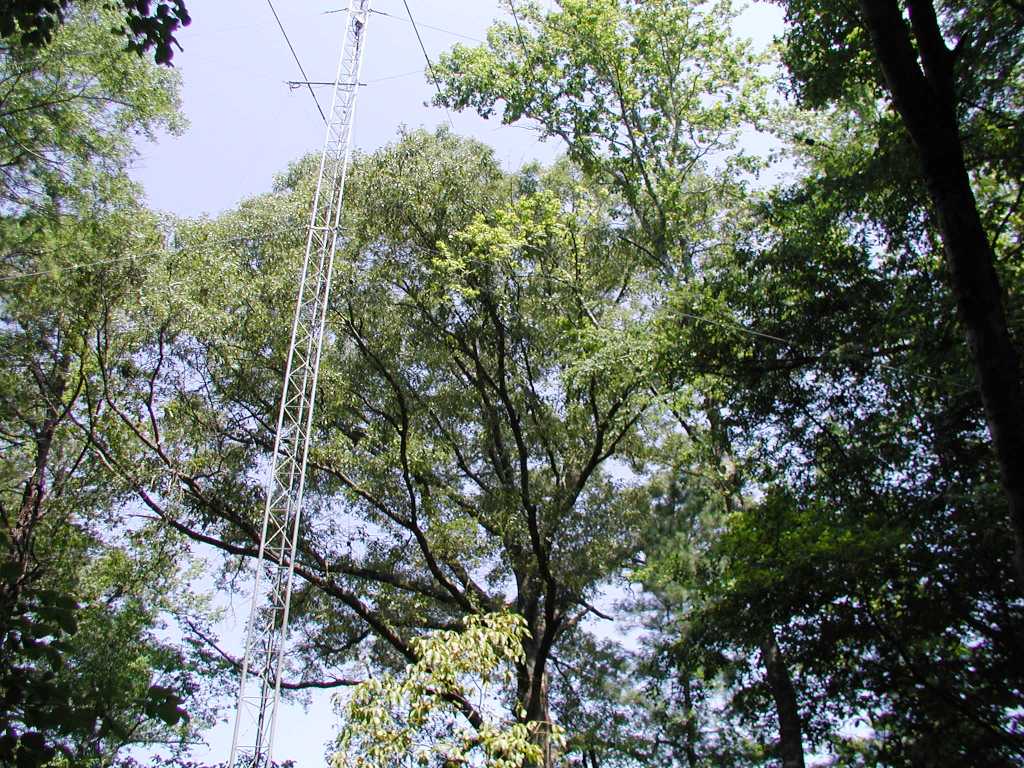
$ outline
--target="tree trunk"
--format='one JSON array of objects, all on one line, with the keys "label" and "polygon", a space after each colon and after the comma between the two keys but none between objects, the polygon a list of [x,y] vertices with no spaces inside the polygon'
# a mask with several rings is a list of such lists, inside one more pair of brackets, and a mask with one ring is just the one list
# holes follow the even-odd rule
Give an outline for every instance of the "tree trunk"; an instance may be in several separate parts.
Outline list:
[{"label": "tree trunk", "polygon": [[[779,724],[779,751],[783,768],[804,768],[804,760],[801,722],[795,689],[773,629],[769,628],[762,642],[762,658],[766,672],[766,676],[774,701]],[[727,434],[722,425],[721,415],[715,402],[711,401],[706,413],[715,439],[713,450],[722,469],[723,498],[727,512],[731,513],[742,506],[741,477],[732,469],[735,465]]]},{"label": "tree trunk", "polygon": [[698,768],[699,762],[696,747],[699,738],[692,692],[692,682],[690,678],[689,664],[682,680],[686,720],[685,731],[686,735],[685,754],[688,768]]},{"label": "tree trunk", "polygon": [[5,637],[10,627],[10,623],[24,587],[30,576],[35,528],[43,512],[42,508],[46,493],[46,477],[53,438],[57,427],[57,419],[51,416],[44,423],[35,437],[36,455],[32,474],[26,482],[16,519],[10,533],[9,551],[3,554],[8,566],[13,566],[10,576],[0,583],[0,637]]},{"label": "tree trunk", "polygon": [[1008,506],[1015,544],[1014,561],[1020,588],[1024,589],[1024,395],[1021,388],[1019,360],[1008,330],[1001,286],[995,267],[995,254],[983,227],[967,171],[956,114],[952,52],[946,47],[931,0],[908,0],[909,17],[917,47],[911,42],[911,33],[896,0],[859,0],[863,16],[894,104],[915,145],[942,239],[953,292],[974,362],[975,372]]},{"label": "tree trunk", "polygon": [[779,724],[779,753],[783,768],[805,768],[802,738],[802,728],[795,688],[773,630],[770,630],[762,644],[762,658],[766,671],[766,677],[775,703]]},{"label": "tree trunk", "polygon": [[545,668],[546,662],[535,642],[529,642],[526,648],[526,659],[519,669],[517,699],[525,713],[524,722],[535,724],[532,741],[540,747],[542,755],[541,761],[530,768],[552,768],[554,764],[554,750],[551,738],[551,721],[548,696],[548,678]]},{"label": "tree trunk", "polygon": [[43,507],[47,494],[47,481],[54,438],[65,414],[63,402],[67,387],[68,358],[62,355],[57,358],[49,376],[36,369],[32,373],[40,393],[40,399],[45,404],[42,419],[34,424],[29,420],[28,425],[32,431],[35,453],[31,476],[26,479],[17,515],[8,528],[8,551],[0,553],[9,571],[6,578],[0,580],[0,643],[6,643],[24,590],[34,576],[32,565],[36,528],[44,513]]}]

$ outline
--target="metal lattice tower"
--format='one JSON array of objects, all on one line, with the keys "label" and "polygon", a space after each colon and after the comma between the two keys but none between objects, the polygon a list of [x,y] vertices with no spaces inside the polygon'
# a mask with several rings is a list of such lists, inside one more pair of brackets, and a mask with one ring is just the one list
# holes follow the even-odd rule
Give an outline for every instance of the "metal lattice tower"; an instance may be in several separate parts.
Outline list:
[{"label": "metal lattice tower", "polygon": [[340,234],[343,195],[350,154],[351,132],[355,111],[364,43],[371,0],[349,0],[348,16],[312,210],[293,323],[271,467],[239,689],[229,767],[267,768],[272,762],[283,661],[286,651],[289,609],[314,408],[334,260]]}]

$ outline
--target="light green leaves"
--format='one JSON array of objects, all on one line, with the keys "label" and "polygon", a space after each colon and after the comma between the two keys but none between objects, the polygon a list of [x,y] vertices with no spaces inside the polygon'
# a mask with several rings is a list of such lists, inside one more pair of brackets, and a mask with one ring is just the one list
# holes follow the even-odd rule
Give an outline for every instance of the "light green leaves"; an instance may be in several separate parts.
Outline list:
[{"label": "light green leaves", "polygon": [[[535,734],[545,724],[520,722],[514,713],[502,712],[495,697],[515,679],[514,665],[525,661],[523,645],[528,636],[524,619],[508,613],[468,617],[463,631],[438,631],[413,641],[418,659],[399,674],[373,678],[355,687],[345,700],[337,699],[344,723],[331,764],[337,768],[388,768],[407,764],[410,758],[420,765],[477,762],[496,768],[512,768],[540,764],[542,755]],[[550,726],[553,742],[562,743],[562,733],[557,726]],[[470,706],[487,713],[482,719],[470,713]]]},{"label": "light green leaves", "polygon": [[125,173],[137,137],[154,138],[159,130],[179,131],[185,123],[178,111],[178,73],[157,66],[124,49],[122,41],[112,31],[120,20],[104,3],[84,3],[55,34],[51,44],[41,49],[4,48],[0,53],[0,75],[5,85],[0,101],[0,162],[6,170],[0,183],[0,196],[9,211],[23,211],[61,201],[60,209],[96,210],[113,208],[130,184]]},{"label": "light green leaves", "polygon": [[511,123],[524,118],[539,123],[544,134],[564,140],[570,157],[588,173],[618,192],[637,218],[657,258],[685,262],[692,258],[688,245],[695,221],[691,200],[695,193],[691,179],[697,176],[720,177],[718,184],[728,185],[755,167],[737,146],[742,130],[757,126],[767,114],[767,80],[763,70],[767,59],[752,52],[748,44],[731,38],[728,26],[734,15],[728,3],[702,5],[674,0],[640,3],[569,0],[547,14],[535,4],[520,6],[517,25],[499,23],[492,27],[485,47],[458,46],[441,58],[437,71],[444,87],[437,101],[458,109],[470,108],[487,117],[501,107],[503,122]]}]

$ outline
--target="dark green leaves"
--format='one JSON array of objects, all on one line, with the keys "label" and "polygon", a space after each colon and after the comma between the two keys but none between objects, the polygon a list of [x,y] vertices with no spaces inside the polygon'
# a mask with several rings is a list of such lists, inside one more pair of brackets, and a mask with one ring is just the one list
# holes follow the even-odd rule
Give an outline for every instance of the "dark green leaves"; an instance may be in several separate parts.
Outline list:
[{"label": "dark green leaves", "polygon": [[[153,48],[157,64],[171,64],[176,46],[180,49],[175,34],[181,26],[187,26],[191,20],[183,0],[132,0],[105,0],[100,7],[118,10],[122,17],[122,24],[116,31],[125,38],[127,48],[141,54]],[[10,0],[0,10],[0,37],[13,39],[14,43],[29,48],[39,48],[51,43],[57,29],[66,21],[67,17],[91,13],[94,3],[71,0]]]}]

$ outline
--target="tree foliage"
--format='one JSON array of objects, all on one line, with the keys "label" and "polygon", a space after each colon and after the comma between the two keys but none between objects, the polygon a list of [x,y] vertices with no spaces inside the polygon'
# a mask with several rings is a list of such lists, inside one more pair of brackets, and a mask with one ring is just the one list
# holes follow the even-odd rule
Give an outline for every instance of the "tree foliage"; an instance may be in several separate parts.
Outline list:
[{"label": "tree foliage", "polygon": [[[176,132],[185,124],[180,115],[176,73],[161,70],[131,54],[112,48],[112,35],[106,26],[114,22],[109,11],[97,10],[97,19],[77,18],[60,27],[49,46],[37,51],[0,46],[0,69],[5,87],[0,95],[0,195],[6,228],[31,209],[41,213],[46,206],[56,215],[82,213],[116,206],[132,189],[125,172],[137,138],[153,139],[160,128]],[[9,262],[12,246],[6,246],[5,255]]]},{"label": "tree foliage", "polygon": [[[567,150],[553,166],[504,170],[485,146],[442,130],[405,132],[379,151],[356,157],[349,173],[297,559],[284,695],[335,688],[342,722],[335,763],[611,767],[806,764],[811,754],[841,765],[1017,764],[1021,760],[1022,604],[1013,584],[1014,531],[1006,525],[1007,466],[995,435],[989,384],[971,374],[981,362],[963,297],[930,147],[900,97],[870,14],[893,2],[786,2],[785,93],[770,93],[770,59],[733,37],[728,4],[564,0],[551,10],[515,3],[479,47],[456,46],[436,67],[442,104],[532,124]],[[112,10],[92,5],[93,14],[71,14],[45,48],[6,50],[0,253],[14,280],[2,282],[0,405],[3,521],[3,760],[74,765],[131,761],[126,745],[187,738],[205,720],[216,675],[237,668],[184,565],[191,548],[206,547],[207,583],[232,591],[258,555],[263,475],[272,446],[295,281],[315,179],[315,158],[300,159],[266,192],[216,217],[175,222],[168,235],[124,176],[132,135],[178,125],[173,77],[133,55],[62,57],[110,47]],[[945,141],[954,143],[1002,291],[1007,339],[1020,338],[1020,14],[1011,2],[978,7],[924,1],[898,16],[929,88],[943,88]],[[742,149],[751,130],[771,130],[789,172],[757,180],[765,162]],[[925,42],[929,8],[948,56],[942,80]],[[173,643],[159,627],[180,617],[185,641]]]},{"label": "tree foliage", "polygon": [[[443,631],[412,641],[418,660],[397,677],[389,674],[365,681],[353,690],[344,705],[343,727],[331,765],[364,767],[404,765],[411,755],[419,765],[477,762],[504,768],[546,762],[533,733],[541,724],[520,722],[510,713],[487,713],[483,723],[465,723],[462,702],[499,700],[515,679],[515,666],[524,664],[525,621],[519,616],[493,614],[470,617],[461,632]],[[563,738],[556,727],[548,746],[557,751]],[[496,702],[488,702],[488,709],[494,708]]]},{"label": "tree foliage", "polygon": [[70,0],[12,0],[5,3],[0,11],[0,38],[6,39],[19,47],[33,50],[48,46],[69,18],[89,14],[97,10],[112,17],[103,21],[115,23],[113,28],[124,41],[127,50],[140,54],[153,49],[155,61],[159,64],[171,64],[175,47],[181,48],[175,36],[180,26],[190,25],[191,19],[183,0],[158,0],[155,4],[148,0],[109,0],[99,3]]},{"label": "tree foliage", "polygon": [[[676,595],[680,627],[652,649],[670,648],[692,691],[703,682],[727,679],[733,710],[757,733],[770,733],[774,715],[781,739],[769,748],[785,765],[802,765],[806,745],[842,741],[836,724],[866,712],[878,738],[874,754],[895,762],[933,761],[953,750],[997,763],[1014,759],[1020,748],[1013,713],[1019,687],[1014,661],[1020,608],[1008,583],[1011,543],[1002,526],[977,390],[964,371],[951,298],[942,288],[941,236],[905,129],[878,101],[882,80],[854,5],[787,3],[792,24],[784,57],[804,106],[836,108],[797,115],[779,126],[803,172],[801,178],[745,205],[714,200],[729,225],[691,268],[669,281],[656,336],[663,351],[653,371],[684,436],[667,500],[680,529],[653,528],[640,578],[658,593]],[[638,223],[646,217],[637,201],[692,167],[643,145],[619,141],[638,120],[628,100],[603,113],[602,63],[630,62],[639,18],[672,19],[665,7],[563,3],[552,15],[525,7],[511,25],[497,25],[482,49],[458,48],[442,61],[443,101],[488,115],[500,100],[506,119],[534,118],[546,133],[561,137],[588,174],[620,189]],[[950,8],[943,19],[965,58],[1000,76],[988,80],[992,110],[966,106],[978,91],[973,68],[956,62],[964,87],[965,144],[983,204],[1006,214],[992,230],[995,244],[1013,227],[1017,183],[1002,155],[1013,142],[984,140],[988,116],[998,115],[1004,131],[1016,126],[1013,42],[964,9]],[[566,72],[580,56],[580,78],[571,82],[529,72],[523,63],[569,17],[584,31],[598,19],[614,19],[600,49],[586,31],[539,58]],[[689,211],[676,197],[662,232],[685,225]],[[609,173],[622,161],[648,170],[649,176]],[[657,243],[658,227],[637,227],[639,243]],[[661,92],[648,81],[635,91],[652,100]],[[709,242],[691,237],[690,249]]]},{"label": "tree foliage", "polygon": [[[1024,584],[1024,446],[1024,393],[1011,304],[1009,317],[1004,303],[1018,301],[1013,283],[999,273],[1008,248],[1003,236],[1019,205],[1020,169],[1017,147],[1021,138],[1020,70],[1022,15],[1018,6],[997,2],[984,11],[972,4],[919,1],[902,4],[894,0],[863,0],[857,4],[788,4],[791,48],[790,71],[796,88],[811,104],[834,103],[843,108],[869,91],[891,104],[883,119],[895,128],[896,150],[908,160],[909,180],[923,187],[927,203],[916,212],[927,216],[945,256],[945,274],[971,358],[1015,538],[1017,581]],[[808,48],[816,48],[823,70],[813,71],[795,60]],[[842,63],[856,57],[861,66],[846,68]],[[1002,218],[991,219],[990,208],[1004,212]]]},{"label": "tree foliage", "polygon": [[191,594],[188,552],[181,539],[127,514],[130,498],[91,449],[83,428],[100,404],[94,399],[105,375],[95,345],[102,328],[122,321],[124,309],[135,300],[140,267],[163,243],[155,218],[143,209],[125,171],[134,150],[130,136],[178,124],[175,80],[134,56],[110,50],[111,35],[101,12],[98,19],[75,18],[57,32],[51,46],[39,52],[5,50],[2,55],[3,180],[0,184],[0,258],[5,266],[0,287],[0,345],[4,362],[0,383],[0,437],[4,456],[0,472],[0,538],[3,578],[0,582],[0,699],[0,761],[17,765],[122,765],[129,761],[125,748],[141,744],[183,745],[209,719],[201,677],[187,651],[168,641],[162,632],[169,615],[204,615],[202,600]]},{"label": "tree foliage", "polygon": [[[639,487],[650,455],[641,436],[657,420],[639,374],[645,347],[639,324],[649,311],[646,277],[639,258],[621,246],[608,220],[608,196],[590,190],[566,168],[506,176],[483,146],[446,134],[416,132],[354,165],[350,178],[346,246],[332,308],[333,336],[322,367],[323,387],[297,576],[292,613],[299,638],[290,686],[345,684],[349,665],[363,653],[382,669],[418,660],[414,639],[427,630],[457,629],[474,616],[508,609],[527,623],[514,693],[523,722],[549,723],[547,667],[563,636],[590,612],[589,599],[630,552],[632,521],[644,505]],[[297,227],[312,193],[311,163],[303,162],[280,180],[278,190],[216,220],[184,227],[139,309],[135,327],[150,329],[109,351],[111,358],[141,361],[129,370],[114,370],[105,384],[117,399],[93,427],[94,447],[155,513],[174,527],[233,556],[253,558],[258,545],[259,467],[272,443],[273,412],[288,337],[273,308],[287,304],[302,243]],[[159,287],[185,272],[202,278],[173,291]],[[142,397],[134,407],[121,407],[133,391]]]},{"label": "tree foliage", "polygon": [[728,31],[735,14],[728,1],[705,7],[681,2],[620,3],[615,0],[579,2],[569,0],[548,14],[532,3],[517,6],[515,24],[499,23],[490,28],[487,45],[473,48],[460,45],[442,56],[435,71],[443,86],[436,101],[458,109],[471,108],[489,118],[500,108],[502,122],[535,121],[543,135],[563,140],[569,158],[585,172],[615,191],[629,210],[641,237],[633,243],[670,273],[692,268],[691,260],[715,240],[725,212],[710,203],[742,195],[735,181],[758,164],[737,145],[743,130],[765,118],[767,81],[759,67],[765,60]]}]

